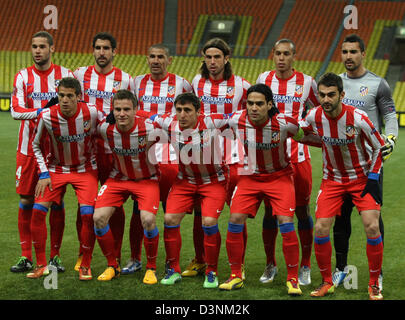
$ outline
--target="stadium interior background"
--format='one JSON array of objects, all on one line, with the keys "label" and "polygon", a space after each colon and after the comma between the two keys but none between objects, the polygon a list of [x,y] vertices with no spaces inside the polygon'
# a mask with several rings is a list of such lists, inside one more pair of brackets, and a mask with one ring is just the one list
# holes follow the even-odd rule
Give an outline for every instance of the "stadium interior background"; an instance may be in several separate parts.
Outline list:
[{"label": "stadium interior background", "polygon": [[[101,31],[111,32],[117,39],[118,43],[114,65],[134,76],[149,72],[145,57],[149,46],[156,43],[162,43],[169,47],[174,58],[169,71],[180,75],[191,81],[201,65],[200,48],[205,41],[214,36],[220,36],[229,43],[232,49],[231,61],[234,72],[253,84],[261,72],[272,69],[271,50],[275,41],[281,38],[290,38],[295,42],[297,49],[295,68],[317,79],[328,70],[339,74],[345,70],[340,60],[341,43],[346,34],[358,33],[366,43],[366,67],[387,80],[392,90],[400,126],[405,127],[405,0],[371,1],[337,0],[124,0],[38,0],[34,1],[18,0],[0,0],[0,107],[2,111],[9,111],[14,76],[19,70],[32,64],[30,44],[32,34],[40,30],[46,30],[54,36],[56,51],[53,55],[53,62],[73,70],[80,66],[94,64],[91,41],[94,35]],[[357,23],[357,29],[351,28]]]}]

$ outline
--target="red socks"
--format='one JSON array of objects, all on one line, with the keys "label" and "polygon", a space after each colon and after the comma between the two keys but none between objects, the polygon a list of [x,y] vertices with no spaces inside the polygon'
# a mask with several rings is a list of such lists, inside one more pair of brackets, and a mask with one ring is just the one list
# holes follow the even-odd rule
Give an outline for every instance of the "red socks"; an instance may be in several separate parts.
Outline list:
[{"label": "red socks", "polygon": [[226,247],[232,276],[239,277],[237,278],[242,278],[241,266],[243,261],[244,239],[243,234],[244,224],[235,224],[228,222],[228,229],[226,243]]},{"label": "red socks", "polygon": [[280,224],[280,232],[282,236],[283,240],[282,248],[287,268],[287,281],[294,278],[298,281],[299,258],[299,245],[297,236],[294,227],[294,223],[293,222],[287,223]]},{"label": "red socks", "polygon": [[158,251],[159,233],[159,232],[156,226],[154,230],[149,231],[145,230],[144,233],[144,245],[147,258],[147,262],[146,269],[152,269],[156,270],[156,260]]},{"label": "red socks", "polygon": [[32,210],[31,229],[32,241],[34,245],[36,256],[37,265],[43,266],[47,265],[46,254],[45,250],[46,250],[47,231],[46,220],[47,210],[49,209],[39,204],[34,204]]},{"label": "red socks", "polygon": [[181,246],[182,242],[180,231],[180,225],[172,226],[164,225],[164,239],[166,254],[166,263],[168,263],[170,268],[173,268],[175,272],[181,273],[181,271],[179,263]]},{"label": "red socks", "polygon": [[221,238],[220,233],[218,228],[218,224],[212,226],[202,226],[204,233],[204,242],[205,258],[207,265],[206,274],[212,271],[217,273],[217,268],[220,249],[221,243]]},{"label": "red socks", "polygon": [[369,280],[369,285],[373,285],[377,283],[381,270],[383,258],[383,244],[381,235],[376,238],[367,238],[367,246],[366,250],[368,259],[370,279]]},{"label": "red socks", "polygon": [[31,221],[33,206],[32,204],[24,205],[20,202],[19,204],[18,217],[18,228],[19,232],[20,242],[22,253],[21,255],[27,258],[32,261],[32,250],[31,227]]},{"label": "red socks", "polygon": [[105,228],[101,229],[94,228],[97,240],[104,255],[107,259],[107,263],[109,267],[110,266],[117,268],[118,264],[116,259],[114,245],[114,238],[109,226],[108,224]]},{"label": "red socks", "polygon": [[61,205],[55,204],[51,206],[50,217],[49,215],[50,235],[51,244],[50,253],[50,257],[52,258],[56,256],[56,255],[60,256],[60,249],[63,237],[64,230],[65,226],[65,213],[64,204],[62,201]]},{"label": "red socks", "polygon": [[316,258],[318,265],[320,271],[324,282],[331,284],[333,284],[332,277],[331,268],[331,264],[332,248],[329,236],[323,237],[319,237],[315,236],[314,241],[314,246]]}]

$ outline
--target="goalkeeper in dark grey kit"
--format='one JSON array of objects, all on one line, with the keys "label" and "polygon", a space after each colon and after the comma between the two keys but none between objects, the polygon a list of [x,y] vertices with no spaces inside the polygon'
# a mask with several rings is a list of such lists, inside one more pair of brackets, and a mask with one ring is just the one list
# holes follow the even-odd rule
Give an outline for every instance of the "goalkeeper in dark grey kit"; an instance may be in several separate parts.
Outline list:
[{"label": "goalkeeper in dark grey kit", "polygon": [[[353,106],[365,111],[377,130],[381,133],[383,123],[385,123],[385,145],[382,149],[383,162],[389,159],[394,149],[398,134],[398,125],[396,114],[395,107],[390,88],[386,80],[378,76],[366,69],[363,63],[365,58],[365,48],[363,40],[356,34],[347,35],[343,41],[341,49],[341,53],[342,61],[347,71],[340,75],[343,80],[345,95],[343,103]],[[351,224],[350,219],[353,206],[352,200],[348,196],[343,205],[341,211],[341,216],[337,216],[333,230],[334,234],[334,244],[336,255],[336,270],[333,274],[333,281],[336,286],[343,283],[347,274],[344,270],[347,264],[347,257],[349,246],[349,240],[351,232]],[[382,237],[384,240],[384,228],[382,219],[380,214],[379,226]],[[382,200],[382,188],[383,176],[381,171],[379,183],[379,190]],[[379,285],[381,291],[382,289],[382,271],[379,278]]]}]

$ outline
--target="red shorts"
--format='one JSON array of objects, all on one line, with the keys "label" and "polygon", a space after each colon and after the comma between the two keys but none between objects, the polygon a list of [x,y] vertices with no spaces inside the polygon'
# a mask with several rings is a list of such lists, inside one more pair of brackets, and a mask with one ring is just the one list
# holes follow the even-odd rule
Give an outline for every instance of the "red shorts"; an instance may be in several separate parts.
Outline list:
[{"label": "red shorts", "polygon": [[71,184],[76,194],[79,204],[89,205],[93,206],[95,202],[97,196],[98,188],[97,171],[82,172],[80,173],[75,172],[71,173],[56,173],[50,172],[50,176],[52,184],[52,192],[46,187],[43,197],[39,197],[35,199],[35,203],[46,202],[55,202],[60,204],[68,184]]},{"label": "red shorts", "polygon": [[294,172],[294,182],[295,190],[296,206],[304,206],[309,205],[312,188],[312,168],[311,164],[310,159],[308,159],[302,162],[292,164]]},{"label": "red shorts", "polygon": [[156,180],[146,179],[137,181],[131,180],[120,180],[112,178],[109,178],[101,188],[98,193],[95,208],[106,207],[119,207],[131,196],[138,201],[139,210],[146,211],[156,214],[159,207],[159,185]]},{"label": "red shorts", "polygon": [[231,214],[234,213],[248,214],[252,219],[256,214],[260,206],[262,200],[267,200],[273,210],[273,215],[293,216],[295,211],[295,194],[292,174],[283,174],[269,178],[269,175],[263,176],[240,176],[240,178],[232,198],[230,210]]},{"label": "red shorts", "polygon": [[344,201],[345,195],[350,194],[353,202],[359,212],[367,210],[376,210],[380,211],[380,205],[378,205],[370,194],[366,194],[363,198],[361,195],[368,179],[355,180],[348,183],[341,183],[323,179],[317,197],[315,214],[316,218],[330,218],[341,214],[341,207]]},{"label": "red shorts", "polygon": [[38,169],[37,162],[35,156],[27,156],[17,151],[16,160],[16,190],[17,194],[24,195],[35,195],[35,188],[38,181]]},{"label": "red shorts", "polygon": [[194,208],[197,198],[200,202],[201,206],[201,215],[205,217],[211,217],[218,219],[223,209],[226,198],[226,183],[225,181],[206,184],[201,184],[197,185],[189,183],[186,179],[176,179],[172,186],[167,199],[167,205],[166,212],[170,214],[190,213]]},{"label": "red shorts", "polygon": [[173,183],[176,179],[178,172],[178,164],[165,164],[159,163],[160,179],[159,177],[160,199],[162,202],[166,202],[170,188],[171,188]]},{"label": "red shorts", "polygon": [[107,154],[103,152],[103,153],[98,152],[96,155],[97,166],[98,170],[98,180],[102,183],[100,184],[104,184],[109,177],[109,175],[113,167],[113,158],[112,154]]}]

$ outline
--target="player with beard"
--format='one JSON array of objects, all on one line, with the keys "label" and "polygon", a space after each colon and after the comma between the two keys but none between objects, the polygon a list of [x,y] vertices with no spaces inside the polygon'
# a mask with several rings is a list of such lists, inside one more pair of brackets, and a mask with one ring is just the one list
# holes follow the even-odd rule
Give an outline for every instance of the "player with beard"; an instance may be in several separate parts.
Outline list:
[{"label": "player with beard", "polygon": [[[108,115],[112,108],[112,100],[115,93],[121,89],[127,89],[133,92],[131,76],[113,65],[113,60],[117,53],[117,41],[111,34],[104,32],[100,32],[95,35],[92,42],[95,64],[91,66],[81,67],[74,71],[75,77],[80,81],[82,89],[84,101],[94,104],[102,109]],[[113,160],[112,153],[107,144],[103,139],[99,138],[97,142],[97,159],[99,178],[100,183],[103,184],[107,179],[112,168]],[[121,259],[121,253],[122,239],[124,231],[125,215],[122,207],[118,207],[110,220],[111,230],[114,234],[116,254],[117,258]],[[78,210],[77,229],[80,236],[81,221],[79,211]],[[77,271],[80,264],[81,256],[81,249],[78,260],[75,267]]]},{"label": "player with beard", "polygon": [[[32,269],[32,244],[30,228],[35,188],[38,179],[37,166],[32,147],[32,141],[37,120],[42,108],[47,107],[52,98],[57,101],[57,89],[59,81],[64,77],[73,76],[72,72],[66,68],[52,63],[52,55],[55,51],[53,37],[47,32],[41,31],[34,34],[31,41],[31,52],[34,65],[18,72],[15,77],[13,91],[11,99],[11,115],[13,119],[21,121],[17,146],[16,177],[16,190],[20,197],[18,216],[18,227],[22,252],[21,256],[16,264],[11,267],[11,272],[24,272]],[[65,212],[63,202],[59,205],[53,205],[49,216],[51,248],[49,265],[55,266],[59,272],[63,272],[64,268],[61,263],[59,250],[61,245],[65,222]]]},{"label": "player with beard", "polygon": [[[377,130],[382,134],[382,124],[385,123],[385,145],[382,152],[383,160],[386,161],[391,155],[397,140],[398,132],[398,125],[395,107],[390,88],[386,80],[376,75],[365,68],[364,61],[366,55],[364,42],[357,34],[350,34],[343,41],[341,51],[341,59],[347,71],[339,76],[342,76],[345,95],[343,102],[348,105],[351,105],[366,112],[368,116]],[[345,201],[342,207],[341,215],[337,217],[333,228],[334,236],[334,245],[336,253],[336,270],[333,275],[334,284],[337,286],[343,282],[346,275],[345,268],[347,264],[347,258],[349,247],[349,240],[351,232],[351,224],[350,219],[353,206],[352,198],[348,197]],[[379,221],[380,232],[384,240],[384,227],[382,218],[380,214]],[[382,272],[378,284],[382,291]],[[380,179],[381,189],[383,182],[383,172],[381,172]]]}]

